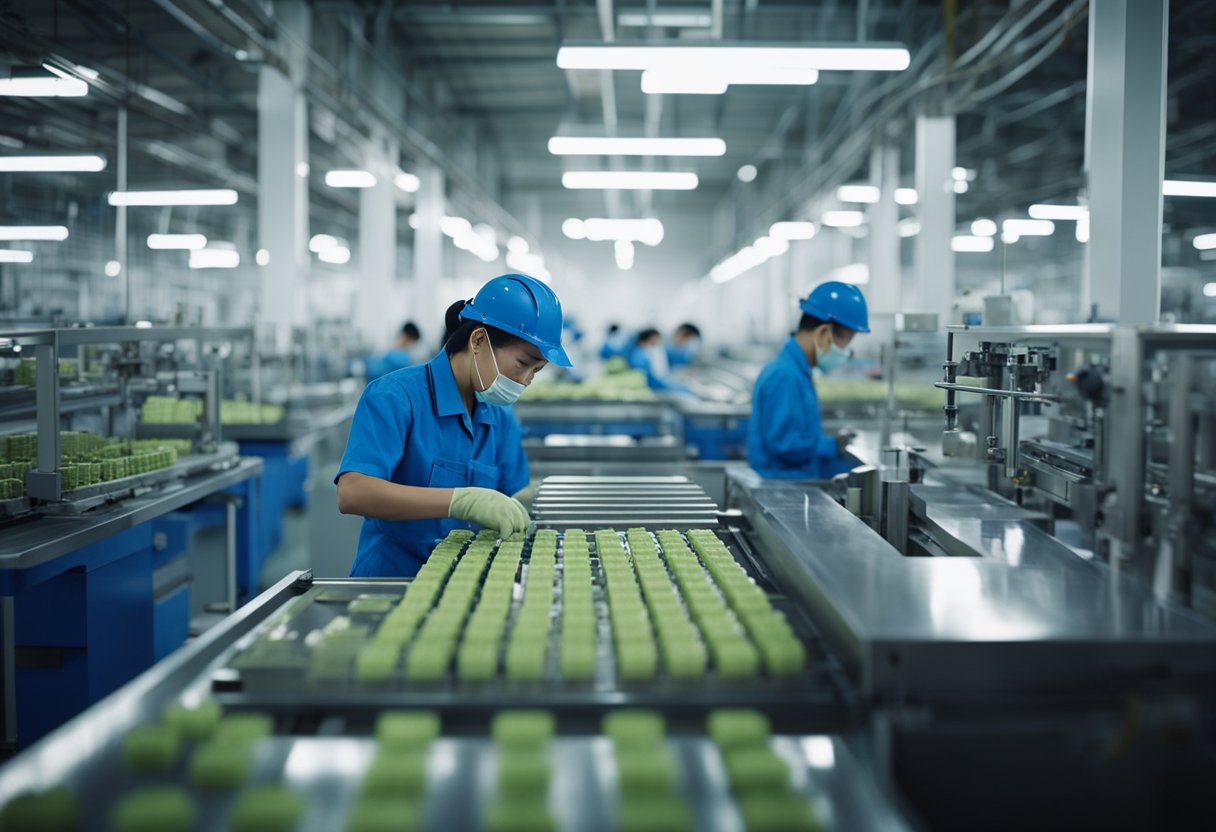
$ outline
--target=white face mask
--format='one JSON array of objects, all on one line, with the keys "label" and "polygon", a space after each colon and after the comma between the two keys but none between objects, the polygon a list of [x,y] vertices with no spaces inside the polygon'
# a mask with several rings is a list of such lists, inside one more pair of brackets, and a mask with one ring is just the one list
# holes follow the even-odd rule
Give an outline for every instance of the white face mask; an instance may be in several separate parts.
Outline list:
[{"label": "white face mask", "polygon": [[[475,397],[485,404],[497,406],[508,406],[516,402],[525,390],[526,386],[507,377],[499,370],[493,348],[490,346],[491,357],[495,368],[496,376],[493,382],[487,387],[482,379],[475,357],[474,367],[479,383],[484,389],[475,391]],[[489,345],[489,336],[487,331],[487,345]]]},{"label": "white face mask", "polygon": [[848,362],[852,353],[851,349],[837,347],[829,332],[827,346],[825,350],[818,352],[817,359],[817,365],[823,373],[829,373],[840,368]]}]

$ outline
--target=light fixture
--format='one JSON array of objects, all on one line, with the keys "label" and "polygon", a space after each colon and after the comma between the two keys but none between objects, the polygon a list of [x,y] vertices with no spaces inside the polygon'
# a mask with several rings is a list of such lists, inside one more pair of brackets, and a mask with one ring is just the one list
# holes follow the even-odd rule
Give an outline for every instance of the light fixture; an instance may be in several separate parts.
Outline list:
[{"label": "light fixture", "polygon": [[625,271],[630,270],[634,264],[635,250],[633,243],[627,240],[617,240],[614,244],[614,255],[616,264],[619,269]]},{"label": "light fixture", "polygon": [[510,269],[542,279],[548,282],[548,273],[544,266],[543,257],[536,253],[524,253],[507,251],[506,264]]},{"label": "light fixture", "polygon": [[38,156],[0,156],[0,172],[96,172],[104,170],[106,166],[106,158],[96,155],[42,155]]},{"label": "light fixture", "polygon": [[993,220],[985,218],[981,218],[973,221],[970,226],[972,234],[979,237],[994,237],[998,230],[998,226]]},{"label": "light fixture", "polygon": [[419,177],[411,173],[405,172],[399,172],[394,177],[394,183],[397,188],[407,193],[415,193],[420,189],[421,183]]},{"label": "light fixture", "polygon": [[656,172],[636,171],[628,172],[606,171],[572,171],[562,174],[562,185],[568,189],[641,190],[691,190],[696,188],[699,182],[697,174],[689,172]]},{"label": "light fixture", "polygon": [[122,272],[122,264],[116,260],[110,260],[105,263],[104,268],[104,274],[108,277],[116,277]]},{"label": "light fixture", "polygon": [[864,213],[860,211],[850,210],[833,210],[824,212],[822,219],[822,224],[836,228],[849,228],[858,227],[862,225],[865,219]]},{"label": "light fixture", "polygon": [[646,94],[723,95],[729,90],[729,85],[723,77],[714,73],[679,72],[655,70],[647,70],[642,73],[641,82],[641,91]]},{"label": "light fixture", "polygon": [[1090,224],[1089,217],[1085,216],[1077,220],[1075,227],[1075,239],[1081,243],[1088,243],[1090,236]]},{"label": "light fixture", "polygon": [[351,252],[348,247],[341,245],[335,245],[317,253],[318,259],[326,263],[337,265],[345,265],[351,260]]},{"label": "light fixture", "polygon": [[1203,290],[1204,297],[1216,298],[1216,282],[1209,282],[1204,285]]},{"label": "light fixture", "polygon": [[914,205],[918,203],[918,194],[915,188],[897,188],[895,191],[895,200],[897,204],[905,206]]},{"label": "light fixture", "polygon": [[817,231],[815,224],[809,221],[785,221],[773,223],[770,227],[769,236],[774,238],[787,240],[808,240],[813,238]]},{"label": "light fixture", "polygon": [[526,254],[530,249],[528,242],[523,238],[514,234],[507,241],[507,248],[509,252],[520,254]]},{"label": "light fixture", "polygon": [[410,228],[416,230],[420,228],[422,224],[422,218],[420,214],[415,212],[408,215],[407,221]]},{"label": "light fixture", "polygon": [[994,248],[994,239],[990,236],[956,235],[952,237],[951,244],[952,251],[957,252],[991,252]]},{"label": "light fixture", "polygon": [[818,71],[814,69],[771,67],[762,66],[748,67],[695,66],[678,69],[650,69],[643,71],[641,79],[641,91],[647,94],[695,94],[722,95],[732,86],[751,86],[758,85],[781,86],[809,86],[818,82]]},{"label": "light fixture", "polygon": [[877,203],[880,198],[880,191],[878,187],[869,185],[844,185],[837,188],[836,193],[836,199],[841,202],[870,204]]},{"label": "light fixture", "polygon": [[959,166],[952,167],[952,177],[954,181],[965,181],[969,179],[968,171],[966,168]]},{"label": "light fixture", "polygon": [[240,257],[238,252],[232,249],[216,247],[197,250],[190,252],[188,266],[192,269],[232,269],[238,267],[240,263]]},{"label": "light fixture", "polygon": [[614,138],[555,136],[548,141],[548,151],[554,155],[610,155],[633,156],[698,156],[713,157],[725,155],[726,145],[722,138]]},{"label": "light fixture", "polygon": [[915,236],[921,232],[921,226],[917,218],[906,218],[901,220],[897,224],[897,233],[900,238],[909,238]]},{"label": "light fixture", "polygon": [[454,239],[472,231],[472,225],[467,219],[457,216],[444,216],[440,222],[440,229],[445,235]]},{"label": "light fixture", "polygon": [[582,230],[587,240],[594,241],[616,241],[623,240],[642,243],[649,246],[657,246],[664,238],[664,228],[662,222],[656,218],[632,219],[589,218],[582,221]]},{"label": "light fixture", "polygon": [[1000,238],[1003,244],[1008,245],[1014,244],[1020,239],[1018,234],[1004,229],[1001,233]]},{"label": "light fixture", "polygon": [[756,166],[749,164],[745,164],[738,169],[737,174],[738,179],[745,183],[750,183],[756,179],[758,172]]},{"label": "light fixture", "polygon": [[376,177],[368,171],[353,169],[348,170],[333,170],[326,172],[324,179],[325,184],[329,187],[338,188],[348,188],[361,189],[376,186]]},{"label": "light fixture", "polygon": [[310,172],[310,165],[306,162],[298,162],[296,165],[295,170],[297,177],[303,178],[308,176]]},{"label": "light fixture", "polygon": [[1201,197],[1216,198],[1216,182],[1206,182],[1166,179],[1163,183],[1163,196]]},{"label": "light fixture", "polygon": [[896,44],[869,44],[857,47],[853,46],[793,44],[782,46],[766,46],[723,44],[684,46],[620,44],[597,43],[593,45],[570,44],[562,46],[557,53],[557,65],[564,69],[626,70],[685,69],[691,66],[705,66],[725,70],[739,68],[776,67],[790,69],[896,71],[906,69],[911,61],[908,49]]},{"label": "light fixture", "polygon": [[328,234],[316,234],[311,237],[309,243],[309,250],[315,254],[333,247],[340,245],[337,238]]},{"label": "light fixture", "polygon": [[769,258],[752,246],[747,246],[716,265],[710,272],[711,281],[721,284],[733,279],[745,273],[751,269],[765,262]]},{"label": "light fixture", "polygon": [[710,13],[691,11],[664,11],[655,13],[641,12],[623,12],[618,15],[617,26],[624,27],[689,28],[709,28],[712,24],[712,17]]},{"label": "light fixture", "polygon": [[69,232],[66,226],[0,226],[0,241],[63,241],[68,237]]},{"label": "light fixture", "polygon": [[824,275],[824,281],[831,280],[857,285],[863,285],[868,284],[870,279],[868,264],[859,262],[846,265],[830,271]]},{"label": "light fixture", "polygon": [[266,249],[259,249],[255,254],[255,261],[258,266],[264,267],[270,264],[270,252]]},{"label": "light fixture", "polygon": [[0,96],[27,97],[80,97],[88,94],[89,88],[85,81],[61,74],[42,76],[24,76],[5,78],[0,78]]},{"label": "light fixture", "polygon": [[113,206],[191,206],[232,205],[238,201],[238,193],[232,189],[192,189],[188,190],[156,191],[139,191],[111,192],[108,197],[109,204]]},{"label": "light fixture", "polygon": [[148,234],[147,241],[148,249],[159,250],[198,250],[204,248],[207,244],[207,238],[201,234],[155,234]]},{"label": "light fixture", "polygon": [[1028,213],[1031,218],[1045,220],[1072,221],[1078,221],[1088,216],[1088,207],[1080,205],[1034,204],[1028,208]]},{"label": "light fixture", "polygon": [[1016,219],[1006,219],[1002,224],[1002,231],[1013,234],[1018,237],[1029,236],[1049,236],[1054,233],[1055,228],[1054,223],[1048,220],[1014,218]]},{"label": "light fixture", "polygon": [[33,251],[13,249],[0,249],[0,263],[28,263],[32,262],[34,256]]},{"label": "light fixture", "polygon": [[586,232],[584,224],[582,220],[578,218],[569,218],[562,222],[562,231],[565,236],[574,240],[581,240],[586,239]]},{"label": "light fixture", "polygon": [[833,769],[835,764],[834,743],[831,737],[822,735],[805,737],[802,741],[804,756],[811,767],[817,769]]},{"label": "light fixture", "polygon": [[953,181],[953,190],[955,194],[963,194],[968,192],[969,188],[969,182],[965,179]]},{"label": "light fixture", "polygon": [[789,249],[789,244],[788,240],[767,236],[763,236],[756,239],[752,245],[753,248],[767,259],[785,254]]},{"label": "light fixture", "polygon": [[1193,239],[1193,245],[1195,249],[1202,251],[1216,249],[1216,233],[1210,233],[1198,235]]}]

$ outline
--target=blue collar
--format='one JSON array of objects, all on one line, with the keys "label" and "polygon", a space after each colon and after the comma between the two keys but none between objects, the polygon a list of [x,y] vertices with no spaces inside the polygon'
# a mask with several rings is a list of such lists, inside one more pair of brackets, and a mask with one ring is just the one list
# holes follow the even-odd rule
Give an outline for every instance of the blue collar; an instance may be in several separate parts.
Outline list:
[{"label": "blue collar", "polygon": [[781,356],[792,363],[799,371],[806,373],[809,379],[810,365],[804,352],[794,337],[792,335],[787,341],[781,352]]},{"label": "blue collar", "polygon": [[[446,351],[442,351],[427,363],[427,369],[436,415],[440,417],[453,416],[469,416],[453,375],[449,357]],[[497,423],[497,415],[493,412],[495,408],[482,402],[478,401],[475,406],[473,417],[478,423],[490,425]]]}]

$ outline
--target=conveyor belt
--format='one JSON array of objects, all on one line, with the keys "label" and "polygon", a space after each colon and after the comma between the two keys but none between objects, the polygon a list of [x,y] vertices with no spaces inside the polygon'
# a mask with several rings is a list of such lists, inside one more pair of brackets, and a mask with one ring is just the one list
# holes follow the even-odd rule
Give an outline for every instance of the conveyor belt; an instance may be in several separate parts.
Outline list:
[{"label": "conveyor belt", "polygon": [[718,507],[700,486],[683,476],[613,477],[550,476],[544,479],[533,503],[533,514],[538,526],[545,528],[611,527],[680,528],[716,528]]}]

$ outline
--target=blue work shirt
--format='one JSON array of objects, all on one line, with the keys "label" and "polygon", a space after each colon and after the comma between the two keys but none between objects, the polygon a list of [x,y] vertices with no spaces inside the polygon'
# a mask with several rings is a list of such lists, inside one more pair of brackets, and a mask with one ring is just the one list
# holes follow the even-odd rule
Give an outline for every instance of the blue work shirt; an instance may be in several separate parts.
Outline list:
[{"label": "blue work shirt", "polygon": [[393,349],[379,356],[370,356],[366,361],[366,377],[369,382],[388,374],[393,371],[407,367],[413,363],[409,352],[402,349]]},{"label": "blue work shirt", "polygon": [[[447,354],[442,352],[426,364],[397,370],[367,385],[358,404],[338,476],[351,471],[405,485],[442,488],[477,486],[512,494],[529,485],[529,469],[516,419],[504,409],[478,402],[470,418],[455,381]],[[364,518],[351,577],[391,577],[415,575],[437,541],[456,528],[474,529],[473,524],[448,518],[404,521]]]},{"label": "blue work shirt", "polygon": [[750,466],[761,475],[768,478],[809,479],[827,478],[851,467],[839,454],[835,437],[823,433],[820,407],[806,355],[792,336],[774,360],[763,369],[754,386],[752,412],[748,425],[747,455]]},{"label": "blue work shirt", "polygon": [[[648,386],[651,390],[685,394],[691,396],[695,396],[694,392],[685,384],[665,374],[661,368],[656,371],[651,356],[646,348],[635,346],[627,354],[627,362],[632,369],[644,371]],[[660,345],[659,350],[664,350]]]}]

